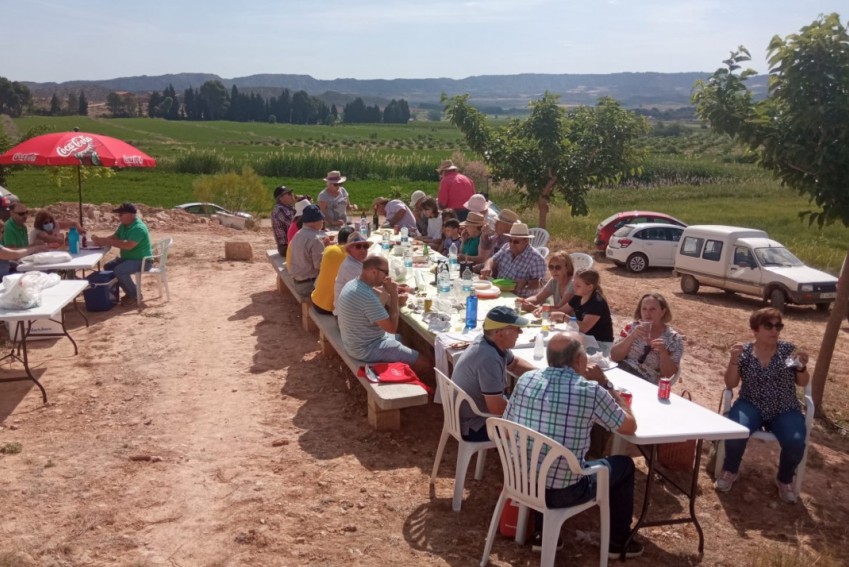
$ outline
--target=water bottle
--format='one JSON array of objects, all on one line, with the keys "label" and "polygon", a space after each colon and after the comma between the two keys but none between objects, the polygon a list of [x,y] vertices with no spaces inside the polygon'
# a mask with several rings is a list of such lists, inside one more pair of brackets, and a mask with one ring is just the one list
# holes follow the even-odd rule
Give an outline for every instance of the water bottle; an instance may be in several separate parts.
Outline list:
[{"label": "water bottle", "polygon": [[388,251],[391,247],[390,237],[388,231],[384,231],[382,237],[382,249],[386,251]]},{"label": "water bottle", "polygon": [[541,360],[545,357],[545,352],[544,339],[541,333],[536,336],[534,347],[533,356],[534,360]]},{"label": "water bottle", "polygon": [[470,294],[473,289],[473,276],[471,271],[469,267],[467,266],[462,275],[462,289],[465,294]]},{"label": "water bottle", "polygon": [[449,248],[449,265],[450,277],[454,278],[455,277],[459,276],[458,249],[456,243],[452,242]]},{"label": "water bottle", "polygon": [[410,271],[413,267],[413,259],[412,248],[407,245],[404,249],[403,260],[404,266]]},{"label": "water bottle", "polygon": [[399,232],[400,232],[400,241],[401,245],[405,247],[408,245],[409,241],[409,231],[407,227],[402,227]]},{"label": "water bottle", "polygon": [[446,264],[441,264],[437,276],[437,283],[438,295],[443,298],[448,298],[451,292],[451,282],[448,268]]},{"label": "water bottle", "polygon": [[80,236],[78,231],[75,227],[71,227],[69,231],[68,238],[69,250],[70,254],[74,255],[79,253],[79,246]]},{"label": "water bottle", "polygon": [[477,315],[478,299],[475,295],[471,294],[466,298],[465,325],[465,330],[468,331],[475,328],[477,324]]},{"label": "water bottle", "polygon": [[573,315],[566,320],[567,331],[571,332],[580,333],[576,318]]},{"label": "water bottle", "polygon": [[363,237],[368,238],[369,234],[369,230],[368,223],[365,213],[363,212],[360,218],[359,225],[359,232]]}]

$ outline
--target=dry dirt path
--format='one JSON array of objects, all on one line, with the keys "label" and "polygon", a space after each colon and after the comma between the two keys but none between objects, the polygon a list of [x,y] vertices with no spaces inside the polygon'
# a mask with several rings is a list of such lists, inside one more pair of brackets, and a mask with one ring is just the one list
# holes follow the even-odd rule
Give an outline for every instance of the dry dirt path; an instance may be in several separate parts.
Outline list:
[{"label": "dry dirt path", "polygon": [[[450,444],[432,500],[427,483],[441,424],[441,409],[432,406],[405,411],[402,431],[376,434],[367,426],[365,394],[333,360],[319,356],[315,334],[302,332],[297,305],[275,293],[273,272],[263,259],[270,240],[264,233],[239,235],[254,244],[254,263],[224,262],[222,241],[236,234],[228,230],[204,226],[178,233],[171,263],[171,302],[154,301],[142,311],[120,309],[92,315],[89,329],[70,314],[82,352],[75,358],[67,341],[32,349],[52,402],[44,408],[28,383],[0,384],[0,444],[20,442],[23,452],[0,457],[0,565],[78,566],[395,565],[473,565],[479,560],[487,523],[500,486],[500,467],[492,454],[482,483],[469,480],[462,513],[450,512],[455,450]],[[835,434],[818,429],[802,505],[778,506],[770,483],[776,456],[771,448],[760,446],[747,455],[745,479],[729,497],[717,498],[702,473],[699,512],[707,537],[707,553],[700,562],[695,552],[694,531],[688,527],[646,529],[647,554],[633,565],[740,565],[740,558],[761,546],[803,544],[807,550],[840,549],[847,545],[844,527],[849,520],[846,443]],[[745,321],[756,302],[715,294],[683,299],[668,272],[651,273],[638,280],[602,264],[605,288],[622,322],[643,288],[662,290],[673,301],[676,327],[687,335],[685,384],[701,403],[713,408],[728,344],[745,336]],[[559,557],[575,565],[597,565],[597,549],[576,539],[575,529],[596,530],[595,514],[566,525],[566,548]],[[791,311],[787,318],[789,336],[809,346],[825,322],[821,315],[806,310]],[[494,549],[492,565],[535,565],[538,560],[527,550],[500,539]],[[846,390],[847,329],[842,330],[832,391]],[[659,509],[674,512],[681,505],[661,490]]]}]

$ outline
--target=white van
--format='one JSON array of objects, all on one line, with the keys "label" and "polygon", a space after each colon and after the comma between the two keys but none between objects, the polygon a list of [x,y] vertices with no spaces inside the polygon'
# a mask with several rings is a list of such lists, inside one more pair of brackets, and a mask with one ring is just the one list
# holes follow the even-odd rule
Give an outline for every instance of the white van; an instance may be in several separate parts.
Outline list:
[{"label": "white van", "polygon": [[825,312],[836,297],[837,279],[829,274],[806,266],[780,243],[769,238],[766,232],[761,230],[718,225],[695,225],[686,228],[682,234],[675,261],[675,273],[681,276],[681,290],[688,294],[696,294],[701,285],[709,286],[762,298],[776,308],[783,311],[785,304],[815,305],[817,310]]}]

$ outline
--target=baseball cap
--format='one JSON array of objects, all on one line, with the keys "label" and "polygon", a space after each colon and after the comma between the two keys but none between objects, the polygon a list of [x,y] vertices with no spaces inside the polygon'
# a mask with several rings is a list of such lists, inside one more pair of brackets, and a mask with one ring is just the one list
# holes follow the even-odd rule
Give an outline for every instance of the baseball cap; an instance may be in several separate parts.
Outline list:
[{"label": "baseball cap", "polygon": [[125,202],[111,212],[116,213],[137,213],[137,209],[135,205],[129,202]]},{"label": "baseball cap", "polygon": [[515,309],[505,306],[498,306],[491,309],[487,314],[483,324],[483,330],[494,330],[510,326],[521,327],[529,325],[529,319],[519,316]]},{"label": "baseball cap", "polygon": [[281,185],[274,189],[273,196],[276,201],[279,197],[284,194],[293,194],[293,190],[283,185]]}]

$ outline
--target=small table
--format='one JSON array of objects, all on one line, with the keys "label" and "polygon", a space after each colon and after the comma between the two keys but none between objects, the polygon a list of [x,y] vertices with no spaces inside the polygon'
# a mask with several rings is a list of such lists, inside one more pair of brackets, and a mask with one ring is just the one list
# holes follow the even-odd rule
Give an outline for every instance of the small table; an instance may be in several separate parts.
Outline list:
[{"label": "small table", "polygon": [[39,336],[67,336],[74,347],[74,355],[78,354],[77,344],[67,331],[64,320],[63,308],[74,300],[88,285],[87,280],[62,280],[57,284],[42,291],[41,302],[39,306],[28,309],[14,310],[0,308],[0,322],[16,323],[15,332],[9,333],[12,337],[12,346],[9,354],[2,357],[0,361],[8,359],[20,361],[23,365],[27,376],[10,378],[0,378],[0,382],[9,382],[30,379],[38,386],[42,394],[43,402],[47,403],[47,395],[44,388],[32,373],[28,361],[27,340],[33,321],[48,319],[53,319],[58,313],[63,333],[43,334]]},{"label": "small table", "polygon": [[95,249],[81,249],[78,254],[72,255],[72,259],[66,262],[51,264],[39,264],[23,262],[18,265],[17,271],[21,272],[34,271],[41,271],[48,272],[52,271],[63,272],[70,272],[74,273],[78,271],[93,270],[100,263],[108,249],[106,248],[99,248]]}]

